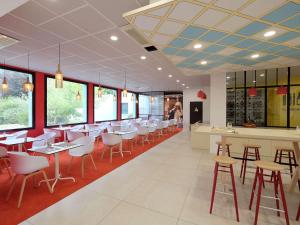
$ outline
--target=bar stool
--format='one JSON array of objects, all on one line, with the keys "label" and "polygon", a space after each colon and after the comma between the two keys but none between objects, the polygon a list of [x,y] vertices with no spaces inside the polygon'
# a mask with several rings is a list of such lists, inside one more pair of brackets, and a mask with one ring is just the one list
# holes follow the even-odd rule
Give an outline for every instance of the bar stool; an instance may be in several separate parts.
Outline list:
[{"label": "bar stool", "polygon": [[232,185],[233,194],[235,207],[236,213],[236,218],[239,223],[239,216],[238,207],[236,190],[234,177],[233,168],[233,164],[237,162],[233,159],[227,156],[223,156],[219,155],[221,156],[217,156],[214,158],[215,162],[214,176],[212,193],[211,197],[210,214],[212,213],[215,195],[216,192],[219,193],[229,195],[233,195],[223,192],[216,191],[217,180],[219,170],[221,172],[230,173]]},{"label": "bar stool", "polygon": [[[222,143],[223,142],[219,141],[215,143],[218,145],[217,151],[217,155],[219,155],[221,150],[222,151],[223,151],[222,148]],[[229,143],[226,143],[227,152],[229,157],[230,157],[230,146],[233,144]]]},{"label": "bar stool", "polygon": [[[287,165],[289,166],[290,174],[291,178],[293,175],[293,167],[297,167],[298,166],[297,164],[295,155],[294,150],[287,147],[276,147],[276,152],[275,156],[274,161],[275,162],[282,165]],[[288,162],[284,162],[283,159],[288,159]]]},{"label": "bar stool", "polygon": [[242,178],[242,184],[246,183],[245,182],[245,180],[247,165],[247,161],[255,161],[260,160],[260,155],[259,150],[261,147],[260,145],[250,144],[244,144],[244,151],[242,160],[242,164],[240,174],[240,178]]},{"label": "bar stool", "polygon": [[[289,219],[287,206],[283,187],[281,175],[281,171],[284,169],[283,166],[273,162],[261,161],[255,161],[256,169],[256,173],[254,181],[250,200],[249,209],[250,210],[251,210],[257,183],[258,182],[257,198],[254,225],[257,225],[259,209],[260,208],[268,209],[277,211],[277,215],[280,216],[280,212],[284,212],[286,221],[286,224],[289,225]],[[269,182],[274,183],[274,187],[275,197],[266,196],[262,196],[261,194],[264,181],[263,177],[264,175],[264,170],[271,171],[273,177],[273,181],[269,181]],[[260,206],[261,197],[268,198],[268,199],[272,198],[275,199],[276,203],[276,209],[271,208],[262,206]],[[279,204],[279,200],[282,200],[283,210],[280,210]],[[281,198],[279,198],[279,195],[278,190],[279,188]]]}]

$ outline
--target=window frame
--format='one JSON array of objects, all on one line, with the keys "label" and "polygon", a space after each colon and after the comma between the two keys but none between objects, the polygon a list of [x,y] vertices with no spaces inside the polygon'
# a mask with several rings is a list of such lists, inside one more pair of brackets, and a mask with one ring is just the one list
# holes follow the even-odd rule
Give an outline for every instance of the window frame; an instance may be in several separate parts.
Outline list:
[{"label": "window frame", "polygon": [[17,72],[30,74],[32,79],[32,84],[33,82],[34,88],[32,94],[32,104],[31,108],[32,112],[31,119],[32,117],[32,123],[30,127],[22,128],[8,129],[0,130],[0,132],[20,131],[23,130],[31,130],[36,128],[36,76],[36,72],[30,70],[22,69],[4,65],[0,65],[0,68],[6,70],[14,71]]},{"label": "window frame", "polygon": [[[135,113],[135,117],[129,118],[122,118],[122,94],[124,89],[120,89],[121,93],[120,94],[120,118],[121,122],[123,120],[127,120],[136,119],[138,116],[138,107],[139,102],[137,103],[138,102],[134,102],[136,103]],[[137,92],[127,90],[127,93],[132,93],[136,95],[136,100],[137,100],[140,98],[138,97],[139,93]]]},{"label": "window frame", "polygon": [[103,88],[114,90],[116,91],[116,113],[117,111],[116,119],[112,120],[102,120],[96,121],[95,118],[95,96],[96,98],[95,91],[95,87],[97,87],[100,85],[93,84],[93,111],[94,123],[109,122],[114,121],[118,121],[118,101],[119,103],[118,89],[116,88],[111,87],[102,85],[100,86]]},{"label": "window frame", "polygon": [[[79,125],[88,124],[89,118],[89,95],[88,86],[88,82],[78,80],[65,77],[62,80],[72,82],[85,85],[86,87],[86,103],[87,101],[86,108],[87,106],[86,113],[86,122],[76,123],[61,124],[62,126],[66,126]],[[55,76],[49,74],[44,76],[44,83],[45,89],[44,87],[45,92],[44,95],[45,100],[44,111],[44,126],[45,128],[49,128],[58,127],[59,125],[60,124],[54,125],[47,125],[47,95],[48,91],[47,86],[47,80],[48,78],[55,79]]]}]

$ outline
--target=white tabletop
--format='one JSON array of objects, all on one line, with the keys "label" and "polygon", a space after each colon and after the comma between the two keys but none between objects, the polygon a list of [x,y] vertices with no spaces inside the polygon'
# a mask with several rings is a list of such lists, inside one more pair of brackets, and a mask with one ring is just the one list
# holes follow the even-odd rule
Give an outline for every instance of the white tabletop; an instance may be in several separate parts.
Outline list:
[{"label": "white tabletop", "polygon": [[15,135],[13,134],[2,133],[1,135],[0,133],[0,139],[8,137],[11,137]]},{"label": "white tabletop", "polygon": [[68,150],[82,146],[81,144],[75,144],[63,142],[58,142],[60,143],[56,143],[49,147],[47,146],[41,147],[37,147],[29,149],[27,150],[29,151],[41,153],[46,154],[53,154],[64,151]]},{"label": "white tabletop", "polygon": [[73,128],[71,127],[55,127],[51,129],[62,131],[72,130],[71,129]]},{"label": "white tabletop", "polygon": [[43,140],[41,139],[29,137],[26,138],[21,138],[8,140],[4,140],[0,141],[0,144],[7,145],[7,146],[12,145],[22,144],[36,141]]},{"label": "white tabletop", "polygon": [[296,130],[294,129],[290,130],[286,129],[282,129],[260,128],[234,128],[235,132],[235,133],[230,132],[230,131],[225,128],[212,128],[208,126],[201,126],[197,128],[196,128],[195,132],[200,133],[212,135],[219,135],[229,137],[244,138],[248,138],[270,140],[278,140],[285,141],[300,142],[300,134],[297,134]]},{"label": "white tabletop", "polygon": [[122,135],[129,134],[135,132],[134,130],[129,130],[131,131],[121,131],[107,132],[109,133],[118,135]]}]

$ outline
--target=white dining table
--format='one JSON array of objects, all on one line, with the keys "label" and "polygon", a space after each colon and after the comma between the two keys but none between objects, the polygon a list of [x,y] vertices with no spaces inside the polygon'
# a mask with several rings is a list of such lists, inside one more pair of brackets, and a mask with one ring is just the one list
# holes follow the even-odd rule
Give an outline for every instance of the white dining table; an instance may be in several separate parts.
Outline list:
[{"label": "white dining table", "polygon": [[55,130],[62,131],[63,133],[64,141],[67,141],[67,131],[71,130],[73,128],[69,126],[67,127],[57,127],[51,128]]},{"label": "white dining table", "polygon": [[13,134],[4,133],[0,134],[0,139],[1,139],[14,136],[14,134]]},{"label": "white dining table", "polygon": [[[235,138],[240,138],[255,139],[266,140],[287,141],[292,142],[295,151],[296,161],[298,165],[295,170],[291,181],[289,185],[288,190],[290,192],[294,190],[298,181],[300,177],[300,150],[299,146],[300,138],[300,134],[296,132],[297,131],[293,129],[287,130],[289,129],[280,129],[258,128],[235,128],[231,129],[221,128],[215,128],[208,126],[199,126],[194,132],[211,135],[220,135],[223,149],[227,149],[226,146],[226,138],[230,137]],[[226,153],[225,151],[222,151],[222,155]]]},{"label": "white dining table", "polygon": [[[76,148],[81,146],[83,146],[79,144],[75,144],[64,142],[61,142],[53,144],[50,146],[39,147],[28,149],[28,151],[40,153],[48,155],[54,155],[55,173],[55,174],[54,178],[52,178],[48,179],[49,182],[54,181],[51,187],[52,191],[54,191],[55,186],[59,180],[71,180],[74,182],[75,182],[75,178],[73,177],[63,177],[61,173],[60,172],[59,153],[65,151]],[[45,182],[46,180],[41,180],[39,183]]]},{"label": "white dining table", "polygon": [[1,144],[7,146],[12,146],[17,145],[18,147],[18,151],[21,152],[22,150],[22,148],[23,144],[28,143],[35,142],[33,141],[38,141],[42,140],[42,139],[30,137],[26,137],[28,138],[21,138],[1,140],[0,143]]}]

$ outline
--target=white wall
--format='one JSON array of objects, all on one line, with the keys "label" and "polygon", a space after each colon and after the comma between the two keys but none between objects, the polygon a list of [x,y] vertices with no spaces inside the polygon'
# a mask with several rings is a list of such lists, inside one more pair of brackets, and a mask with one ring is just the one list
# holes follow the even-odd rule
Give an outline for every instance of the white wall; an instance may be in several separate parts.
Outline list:
[{"label": "white wall", "polygon": [[200,100],[197,96],[198,91],[201,89],[206,93],[207,97],[208,98],[204,101],[203,102],[203,122],[205,123],[209,123],[210,121],[210,88],[208,87],[200,87],[199,85],[199,88],[193,89],[185,89],[183,92],[183,119],[184,127],[187,128],[189,127],[190,119],[190,102],[195,101],[200,101]]}]

